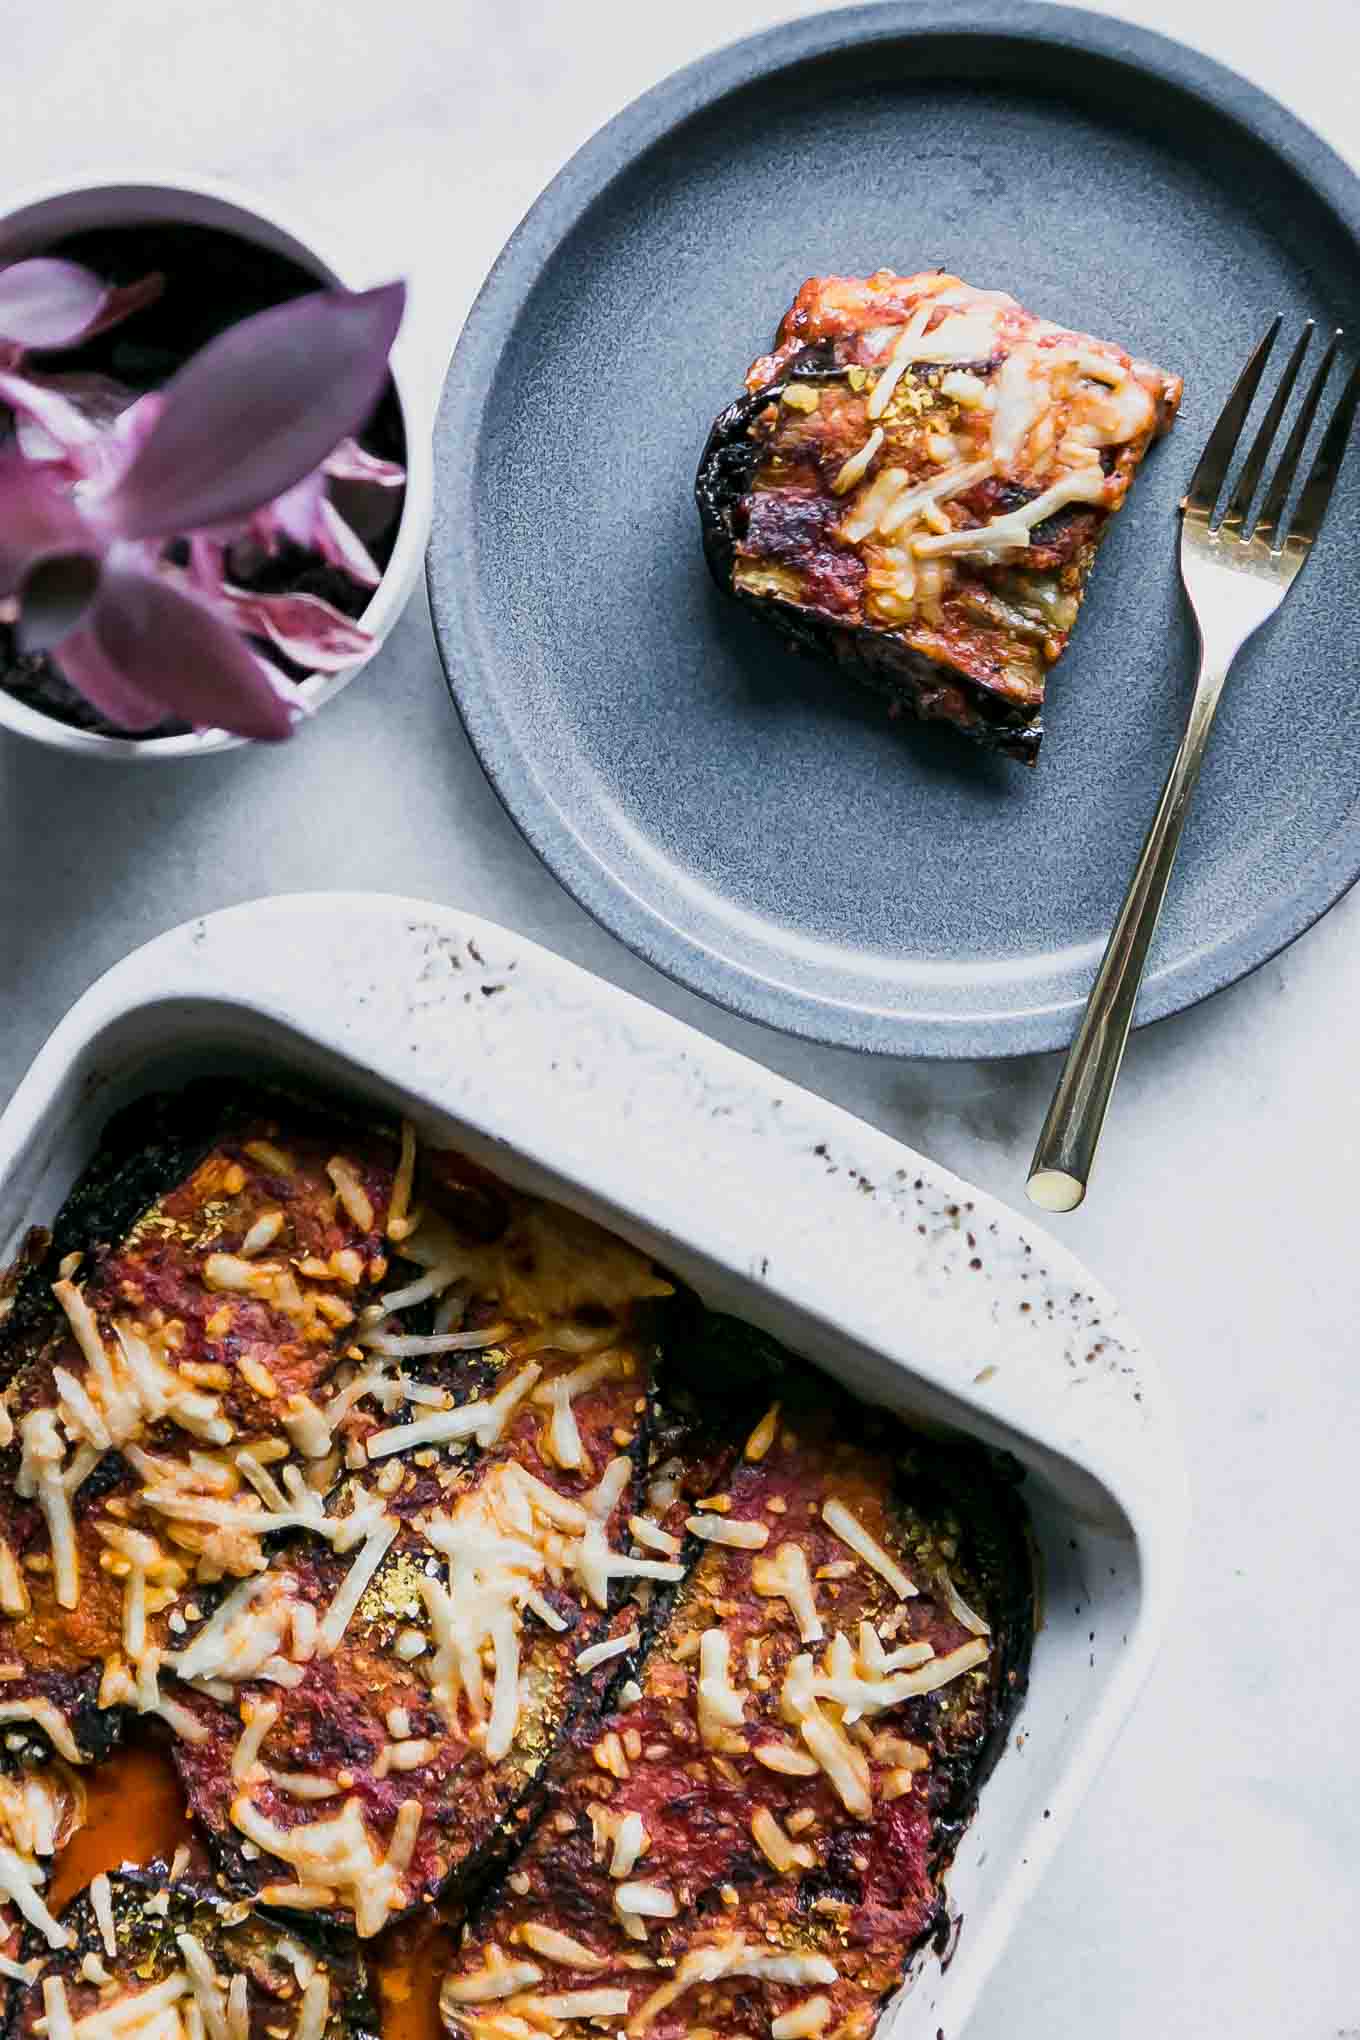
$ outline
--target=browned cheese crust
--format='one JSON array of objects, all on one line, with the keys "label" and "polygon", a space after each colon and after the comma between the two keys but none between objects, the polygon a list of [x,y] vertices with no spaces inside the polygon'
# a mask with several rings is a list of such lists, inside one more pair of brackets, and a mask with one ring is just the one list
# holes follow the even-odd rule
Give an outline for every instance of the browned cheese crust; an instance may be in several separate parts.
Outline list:
[{"label": "browned cheese crust", "polygon": [[752,364],[747,397],[719,419],[700,470],[698,494],[709,558],[725,588],[760,607],[800,644],[834,657],[922,718],[950,721],[968,734],[1032,761],[1037,752],[1045,675],[1067,644],[1102,535],[1154,437],[1170,428],[1182,382],[1114,345],[1035,317],[1002,292],[980,291],[941,271],[902,277],[884,269],[865,279],[820,276],[805,283],[780,325],[775,348]]},{"label": "browned cheese crust", "polygon": [[845,1406],[829,1393],[795,1385],[755,1433],[723,1490],[689,1517],[703,1552],[652,1647],[603,1715],[580,1725],[554,1771],[547,1814],[498,1892],[474,1918],[442,1999],[454,2040],[582,2040],[600,2029],[663,2040],[690,2035],[774,2034],[776,2040],[862,2040],[941,1914],[940,1878],[960,1822],[1023,1687],[1024,1648],[1011,1627],[1029,1592],[1022,1575],[973,1576],[977,1546],[950,1505],[923,1505],[901,1463],[902,1432],[860,1410],[848,1443]]},{"label": "browned cheese crust", "polygon": [[46,1269],[49,1325],[32,1308],[3,1406],[12,1475],[0,1548],[0,1718],[74,1762],[101,1754],[124,1713],[151,1717],[167,1729],[188,1799],[234,1888],[371,1933],[510,1845],[535,1778],[584,1690],[577,1665],[631,1579],[678,1577],[676,1568],[625,1550],[652,1405],[652,1349],[633,1322],[637,1305],[670,1291],[645,1258],[579,1218],[505,1189],[454,1155],[416,1156],[414,1136],[277,1110],[250,1117],[234,1121],[113,1243]]},{"label": "browned cheese crust", "polygon": [[[300,1401],[331,1374],[352,1337],[357,1314],[388,1268],[383,1219],[396,1149],[346,1132],[342,1149],[304,1124],[289,1129],[265,1116],[239,1125],[145,1210],[121,1239],[63,1263],[52,1290],[51,1330],[23,1359],[3,1398],[4,1469],[0,1521],[0,1658],[10,1669],[0,1693],[0,1719],[35,1723],[68,1760],[79,1760],[83,1731],[100,1744],[92,1707],[160,1709],[158,1662],[185,1633],[196,1589],[254,1573],[263,1563],[270,1518],[240,1467],[244,1458],[261,1471],[291,1453],[288,1425]],[[140,1671],[133,1670],[126,1643],[131,1621]],[[351,1186],[342,1198],[332,1168]]]}]

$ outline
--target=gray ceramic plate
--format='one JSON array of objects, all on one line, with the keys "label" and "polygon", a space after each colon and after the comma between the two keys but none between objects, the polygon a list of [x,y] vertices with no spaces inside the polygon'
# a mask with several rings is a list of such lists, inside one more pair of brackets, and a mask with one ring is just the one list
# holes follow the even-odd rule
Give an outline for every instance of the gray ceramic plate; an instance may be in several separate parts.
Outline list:
[{"label": "gray ceramic plate", "polygon": [[[1174,43],[1073,9],[915,0],[817,16],[758,37],[682,71],[628,109],[572,159],[517,230],[483,290],[456,351],[437,431],[437,506],[428,573],[436,626],[453,696],[491,780],[529,841],[578,900],[635,950],[683,983],[751,1017],[828,1042],[909,1054],[970,1057],[1051,1048],[1068,1039],[1179,733],[1192,675],[1192,639],[1174,567],[1175,503],[1235,369],[1275,310],[1360,330],[1360,183],[1312,133],[1244,81]],[[871,698],[790,653],[713,589],[701,555],[691,484],[703,439],[804,275],[946,265],[1062,321],[1109,335],[1187,376],[1183,423],[1151,457],[1105,547],[1070,652],[1053,674],[1039,770],[980,757],[947,732],[889,724]],[[1360,546],[1360,459],[1353,459],[1318,556],[1293,599],[1243,657],[1226,699],[1147,979],[1140,1020],[1178,1010],[1238,977],[1302,932],[1360,873],[1360,694],[1350,598]]]}]

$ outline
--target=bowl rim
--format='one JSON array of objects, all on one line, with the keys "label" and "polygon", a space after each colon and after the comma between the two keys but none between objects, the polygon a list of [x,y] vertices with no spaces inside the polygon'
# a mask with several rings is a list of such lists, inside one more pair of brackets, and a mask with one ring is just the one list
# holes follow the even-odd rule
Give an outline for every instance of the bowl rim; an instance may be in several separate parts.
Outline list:
[{"label": "bowl rim", "polygon": [[[40,247],[42,221],[67,202],[73,212],[83,200],[98,217],[93,223],[135,225],[138,205],[149,206],[146,219],[174,219],[174,202],[184,201],[186,219],[198,208],[223,230],[285,251],[325,283],[360,289],[370,284],[365,262],[314,225],[301,207],[278,203],[232,181],[172,171],[133,169],[46,180],[15,191],[0,215],[0,260],[7,259],[11,236]],[[377,653],[421,577],[434,497],[431,406],[422,401],[415,332],[409,310],[391,354],[390,371],[405,438],[406,483],[394,546],[380,582],[357,621],[374,639],[369,651],[336,673],[314,673],[296,685],[296,696],[311,715],[346,688]],[[242,748],[252,740],[211,728],[165,737],[114,736],[69,725],[0,689],[0,727],[66,753],[111,761],[150,763],[198,757]]]}]

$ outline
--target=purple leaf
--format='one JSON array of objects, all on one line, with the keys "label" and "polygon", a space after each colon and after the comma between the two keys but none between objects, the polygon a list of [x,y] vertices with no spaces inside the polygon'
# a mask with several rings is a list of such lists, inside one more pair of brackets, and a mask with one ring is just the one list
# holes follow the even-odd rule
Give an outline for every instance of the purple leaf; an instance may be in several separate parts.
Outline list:
[{"label": "purple leaf", "polygon": [[324,599],[306,594],[259,595],[224,583],[219,599],[228,604],[240,630],[268,638],[285,656],[306,669],[322,672],[337,672],[371,651],[373,641],[369,633]]},{"label": "purple leaf", "polygon": [[293,488],[257,511],[249,521],[245,538],[230,541],[231,564],[237,572],[249,572],[249,565],[241,565],[242,556],[248,557],[251,540],[269,557],[277,551],[281,537],[317,555],[346,574],[362,587],[377,588],[382,573],[364,545],[345,522],[327,496],[323,470],[316,470]]},{"label": "purple leaf", "polygon": [[17,366],[24,353],[66,348],[87,340],[121,322],[163,294],[164,277],[154,273],[127,286],[109,287],[80,266],[55,258],[35,258],[0,269],[0,365]]},{"label": "purple leaf", "polygon": [[337,446],[323,464],[324,474],[337,481],[368,483],[384,488],[398,488],[405,484],[405,470],[401,465],[371,454],[352,438],[347,438]]},{"label": "purple leaf", "polygon": [[164,291],[165,279],[161,272],[153,272],[131,284],[107,288],[103,303],[94,320],[78,338],[84,342],[126,320],[136,312],[159,299]]},{"label": "purple leaf", "polygon": [[270,555],[276,550],[279,533],[297,545],[306,548],[313,545],[325,489],[324,478],[320,470],[315,470],[292,488],[255,512],[249,523],[249,533]]},{"label": "purple leaf", "polygon": [[321,292],[275,307],[237,324],[202,349],[166,386],[164,412],[132,466],[100,507],[109,529],[131,538],[183,532],[241,519],[301,481],[368,418],[387,378],[387,358],[403,313],[405,286],[395,283],[367,293]]},{"label": "purple leaf", "polygon": [[100,580],[100,560],[88,554],[64,553],[38,561],[25,578],[20,592],[18,638],[20,650],[25,653],[42,652],[56,645],[79,625],[95,596]]},{"label": "purple leaf", "polygon": [[118,446],[120,471],[124,471],[149,438],[164,409],[165,399],[161,391],[152,390],[139,397],[116,417],[112,426],[112,435]]},{"label": "purple leaf", "polygon": [[0,403],[15,412],[17,448],[29,462],[42,464],[52,478],[71,486],[83,480],[104,488],[111,487],[125,470],[159,416],[161,397],[155,391],[141,397],[112,379],[92,373],[48,377],[0,372]]},{"label": "purple leaf", "polygon": [[24,349],[51,349],[69,345],[89,329],[106,302],[106,287],[93,273],[77,264],[53,258],[22,260],[0,271],[0,335]]},{"label": "purple leaf", "polygon": [[[216,727],[250,738],[276,742],[290,736],[295,708],[286,701],[263,664],[206,600],[115,555],[108,565],[86,627],[104,659],[134,692],[166,713],[200,727]],[[64,645],[56,655],[64,666]]]},{"label": "purple leaf", "polygon": [[359,538],[329,499],[324,497],[321,505],[317,533],[314,541],[316,548],[328,562],[342,570],[360,586],[376,589],[381,583],[381,570]]},{"label": "purple leaf", "polygon": [[138,690],[109,658],[88,623],[65,637],[54,657],[65,678],[103,715],[125,731],[136,732],[147,730],[170,718],[174,710]]},{"label": "purple leaf", "polygon": [[[54,385],[21,374],[0,373],[0,402],[18,417],[17,435],[21,452],[32,461],[76,457],[78,450],[98,441],[100,428],[84,409]],[[41,428],[37,436],[26,432],[26,422]]]},{"label": "purple leaf", "polygon": [[55,483],[42,468],[30,465],[15,454],[0,458],[0,598],[14,593],[37,560],[59,553],[94,550],[70,495]]}]

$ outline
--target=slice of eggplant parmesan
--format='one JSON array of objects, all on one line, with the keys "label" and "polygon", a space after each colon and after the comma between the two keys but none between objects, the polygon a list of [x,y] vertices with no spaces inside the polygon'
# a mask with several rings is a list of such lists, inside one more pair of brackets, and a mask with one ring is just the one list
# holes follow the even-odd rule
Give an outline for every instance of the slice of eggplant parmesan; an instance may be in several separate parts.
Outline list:
[{"label": "slice of eggplant parmesan", "polygon": [[1100,541],[1153,438],[1170,428],[1182,381],[1110,344],[1034,317],[1004,293],[977,290],[942,272],[902,276],[883,270],[868,278],[809,278],[781,323],[773,352],[752,364],[745,394],[716,419],[700,463],[695,490],[706,556],[718,585],[767,619],[795,648],[827,659],[888,698],[892,712],[948,722],[978,743],[1033,764],[1040,748],[1045,676],[1068,642]]},{"label": "slice of eggplant parmesan", "polygon": [[264,1563],[270,1532],[322,1511],[320,1497],[291,1494],[282,1513],[259,1506],[264,1461],[301,1457],[289,1426],[353,1340],[353,1325],[389,1264],[383,1220],[399,1157],[395,1132],[359,1126],[351,1116],[228,1086],[201,1086],[125,1113],[58,1219],[46,1247],[31,1246],[0,1335],[6,1381],[0,1415],[0,1660],[12,1667],[0,1695],[0,1723],[42,1738],[72,1763],[102,1755],[117,1732],[121,1706],[161,1712],[157,1665],[198,1586],[252,1574]]},{"label": "slice of eggplant parmesan", "polygon": [[327,1914],[368,1935],[448,1885],[459,1891],[518,1838],[546,1757],[589,1692],[580,1660],[603,1636],[626,1581],[675,1577],[671,1562],[627,1548],[649,1436],[655,1353],[639,1305],[670,1290],[644,1257],[562,1210],[502,1191],[500,1230],[487,1230],[488,1187],[460,1179],[451,1197],[448,1159],[427,1165],[427,1215],[402,1249],[417,1269],[385,1296],[388,1309],[432,1308],[431,1329],[415,1333],[381,1317],[363,1330],[322,1411],[317,1447],[339,1446],[350,1472],[331,1496],[327,1515],[344,1533],[328,1542],[305,1533],[276,1553],[265,1576],[236,1587],[165,1661],[180,1722],[174,1752],[188,1800],[232,1885],[271,1904]]},{"label": "slice of eggplant parmesan", "polygon": [[1023,1517],[1009,1469],[973,1447],[925,1440],[794,1367],[717,1494],[705,1497],[686,1520],[701,1552],[651,1641],[619,1671],[603,1711],[577,1723],[549,1773],[545,1814],[509,1872],[473,1915],[440,2002],[454,2040],[498,2040],[545,2027],[562,2040],[608,2028],[668,2040],[698,2031],[863,2037],[945,1916],[941,1882],[959,1833],[1024,1693],[1033,1616],[1032,1570]]},{"label": "slice of eggplant parmesan", "polygon": [[377,2040],[379,2021],[362,1958],[351,1939],[321,1937],[223,1900],[207,1879],[181,1875],[172,1883],[165,1865],[100,1875],[61,1915],[65,1946],[29,1945],[32,1979],[17,1985],[9,2019],[9,2040]]}]

